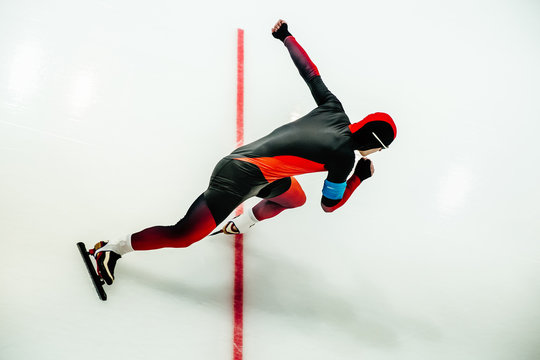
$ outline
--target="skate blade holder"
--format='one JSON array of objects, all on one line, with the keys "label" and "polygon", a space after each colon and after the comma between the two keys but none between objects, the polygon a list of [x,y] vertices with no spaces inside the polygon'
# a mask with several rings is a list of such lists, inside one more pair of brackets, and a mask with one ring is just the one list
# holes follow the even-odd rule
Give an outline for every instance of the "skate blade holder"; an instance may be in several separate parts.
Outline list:
[{"label": "skate blade holder", "polygon": [[98,296],[101,300],[106,301],[107,299],[107,295],[103,287],[105,281],[97,274],[96,270],[91,262],[90,257],[93,256],[90,250],[88,250],[83,242],[80,242],[76,244],[78,248],[84,263],[89,274]]}]

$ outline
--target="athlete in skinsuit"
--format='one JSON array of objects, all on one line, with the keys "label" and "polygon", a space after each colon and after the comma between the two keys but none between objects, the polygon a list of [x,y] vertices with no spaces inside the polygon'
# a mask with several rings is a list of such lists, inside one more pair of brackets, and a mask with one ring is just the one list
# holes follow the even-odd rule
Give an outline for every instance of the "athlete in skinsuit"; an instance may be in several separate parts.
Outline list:
[{"label": "athlete in skinsuit", "polygon": [[230,234],[243,232],[259,221],[276,216],[284,210],[302,206],[305,202],[305,194],[294,176],[307,173],[327,171],[328,175],[323,185],[321,204],[324,211],[331,212],[343,205],[362,181],[370,177],[374,171],[371,161],[362,157],[355,166],[355,149],[365,156],[388,147],[396,136],[396,127],[391,117],[384,113],[375,113],[367,116],[361,121],[351,124],[339,100],[327,89],[317,69],[304,50],[290,33],[285,22],[280,19],[272,30],[272,35],[283,42],[300,74],[307,84],[317,104],[316,108],[302,118],[278,128],[263,138],[236,149],[217,164],[212,174],[207,190],[196,199],[182,219],[176,225],[151,227],[114,242],[99,242],[91,251],[97,261],[99,275],[110,285],[114,279],[114,270],[118,259],[127,252],[165,248],[181,248],[186,247],[206,237],[242,203],[247,199],[256,196],[262,198],[260,202],[240,216],[228,222],[220,232]]}]

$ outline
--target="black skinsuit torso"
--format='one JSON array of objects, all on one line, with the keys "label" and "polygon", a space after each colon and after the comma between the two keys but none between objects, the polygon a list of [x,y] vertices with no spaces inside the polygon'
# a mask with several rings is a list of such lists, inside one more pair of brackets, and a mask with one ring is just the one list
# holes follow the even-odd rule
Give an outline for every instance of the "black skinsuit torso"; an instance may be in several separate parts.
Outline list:
[{"label": "black skinsuit torso", "polygon": [[355,159],[351,133],[349,129],[350,122],[340,102],[325,86],[320,76],[315,76],[309,80],[308,84],[317,99],[321,101],[320,105],[309,113],[296,121],[283,125],[264,137],[237,149],[228,157],[253,163],[259,167],[269,182],[282,178],[310,172],[323,171],[328,171],[328,180],[337,183],[344,182],[352,169]]},{"label": "black skinsuit torso", "polygon": [[344,184],[355,163],[352,135],[349,128],[351,124],[339,100],[327,89],[316,68],[300,45],[291,35],[285,39],[284,43],[301,75],[307,84],[318,106],[308,114],[297,120],[279,127],[265,137],[236,149],[218,163],[211,177],[209,187],[205,195],[214,216],[219,212],[218,219],[223,211],[219,211],[224,201],[223,196],[229,196],[228,203],[240,203],[252,196],[271,197],[288,190],[291,176],[314,172],[328,171],[327,181]]}]

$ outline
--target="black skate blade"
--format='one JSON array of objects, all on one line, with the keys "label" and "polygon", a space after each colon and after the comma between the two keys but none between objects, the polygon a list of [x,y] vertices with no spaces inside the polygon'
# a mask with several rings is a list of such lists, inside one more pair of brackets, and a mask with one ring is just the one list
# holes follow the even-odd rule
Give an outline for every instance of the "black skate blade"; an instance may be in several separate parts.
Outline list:
[{"label": "black skate blade", "polygon": [[98,295],[101,300],[105,301],[107,300],[107,296],[103,287],[104,280],[100,278],[91,262],[90,253],[86,249],[86,245],[82,242],[78,242],[77,246],[85,264],[88,272]]}]

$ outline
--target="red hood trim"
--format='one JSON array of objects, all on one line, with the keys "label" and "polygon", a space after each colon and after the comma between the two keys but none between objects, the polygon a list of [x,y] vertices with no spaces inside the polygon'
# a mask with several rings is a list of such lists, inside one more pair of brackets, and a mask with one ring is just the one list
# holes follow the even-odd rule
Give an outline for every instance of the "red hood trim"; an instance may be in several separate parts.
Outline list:
[{"label": "red hood trim", "polygon": [[394,140],[397,135],[397,129],[395,124],[392,118],[388,114],[381,112],[377,112],[367,116],[362,120],[356,123],[350,124],[349,129],[353,134],[365,125],[370,122],[377,121],[383,121],[389,124],[392,128],[394,135]]}]

